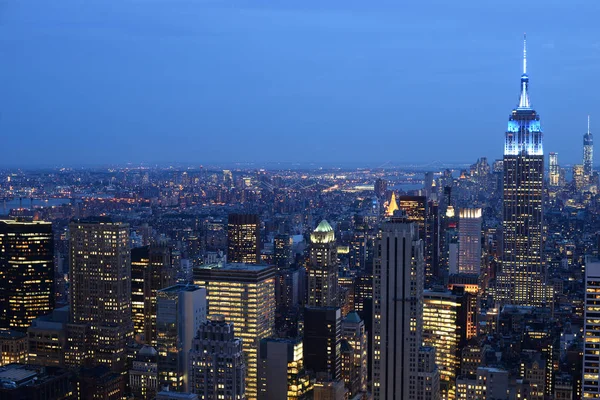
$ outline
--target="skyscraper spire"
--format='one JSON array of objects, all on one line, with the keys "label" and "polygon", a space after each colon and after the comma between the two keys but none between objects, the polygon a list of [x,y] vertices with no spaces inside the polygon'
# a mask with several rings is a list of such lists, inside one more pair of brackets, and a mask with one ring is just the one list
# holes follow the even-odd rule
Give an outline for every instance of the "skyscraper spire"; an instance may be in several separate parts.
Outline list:
[{"label": "skyscraper spire", "polygon": [[526,75],[527,73],[526,69],[527,65],[526,57],[527,53],[526,44],[526,33],[524,33],[524,38],[523,57],[523,75]]},{"label": "skyscraper spire", "polygon": [[588,126],[587,133],[590,134],[591,134],[590,129],[590,116],[588,113],[588,119],[587,123],[588,121]]},{"label": "skyscraper spire", "polygon": [[530,101],[528,95],[528,84],[527,65],[527,61],[526,54],[527,56],[526,43],[526,34],[524,34],[523,60],[523,73],[521,77],[521,90],[518,108],[521,109],[530,109]]}]

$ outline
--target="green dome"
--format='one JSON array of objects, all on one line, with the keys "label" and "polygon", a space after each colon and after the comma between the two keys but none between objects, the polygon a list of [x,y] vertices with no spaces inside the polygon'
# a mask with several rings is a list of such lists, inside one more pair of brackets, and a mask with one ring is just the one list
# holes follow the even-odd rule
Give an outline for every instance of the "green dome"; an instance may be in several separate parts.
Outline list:
[{"label": "green dome", "polygon": [[314,232],[320,232],[324,233],[333,231],[333,229],[329,223],[325,220],[322,220],[317,227]]}]

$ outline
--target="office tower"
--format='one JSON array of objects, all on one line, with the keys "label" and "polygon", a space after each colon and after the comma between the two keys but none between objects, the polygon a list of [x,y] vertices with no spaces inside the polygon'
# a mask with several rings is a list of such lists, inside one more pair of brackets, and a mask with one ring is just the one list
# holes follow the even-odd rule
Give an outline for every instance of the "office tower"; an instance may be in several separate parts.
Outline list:
[{"label": "office tower", "polygon": [[543,212],[543,185],[544,163],[540,117],[531,107],[528,92],[529,80],[526,69],[526,47],[524,47],[523,72],[521,79],[521,91],[518,106],[512,111],[505,136],[505,142],[503,166],[504,170],[503,211],[503,245],[502,270],[497,280],[497,300],[501,303],[540,306],[546,303],[547,293],[545,286],[545,273],[542,244]]},{"label": "office tower", "polygon": [[303,343],[301,339],[289,339],[267,338],[261,340],[260,344],[258,372],[259,372],[259,383],[258,400],[276,400],[280,399],[297,400],[304,399],[310,389],[310,379],[304,367],[303,352]]},{"label": "office tower", "polygon": [[334,307],[338,305],[338,277],[337,246],[335,240],[335,235],[333,229],[327,221],[323,220],[311,234],[310,253],[310,258],[307,266],[308,286],[308,306],[315,307]]},{"label": "office tower", "polygon": [[54,259],[52,225],[46,222],[33,222],[6,220],[0,220],[0,328],[25,331],[36,317],[50,313],[54,306]]},{"label": "office tower", "polygon": [[129,371],[129,385],[131,392],[135,399],[154,400],[158,389],[158,352],[152,347],[144,345],[140,350],[132,363],[132,367]]},{"label": "office tower", "polygon": [[600,307],[600,260],[586,255],[585,264],[585,291],[584,314],[583,351],[583,357],[582,398],[600,398],[600,365],[598,362],[598,353],[600,350],[600,343],[597,342],[600,335],[600,322],[598,319],[598,307]]},{"label": "office tower", "polygon": [[590,118],[588,114],[588,127],[587,132],[584,136],[583,146],[584,145],[583,157],[584,175],[587,181],[589,182],[591,177],[593,173],[593,136],[590,130]]},{"label": "office tower", "polygon": [[364,322],[356,312],[350,312],[342,321],[341,327],[343,340],[348,346],[347,358],[342,357],[342,377],[352,397],[360,392],[366,392],[368,375],[367,366],[367,335]]},{"label": "office tower", "polygon": [[304,313],[304,360],[306,369],[315,374],[319,380],[327,380],[334,381],[341,378],[341,324],[342,318],[340,309],[335,307],[306,307]]},{"label": "office tower", "polygon": [[72,380],[73,375],[72,372],[62,368],[48,368],[34,365],[13,364],[0,368],[0,398],[8,400],[28,400],[32,399],[39,400],[73,399]]},{"label": "office tower", "polygon": [[277,234],[274,238],[274,252],[273,257],[275,266],[280,270],[290,268],[294,261],[293,258],[293,254],[292,250],[293,240],[291,236],[286,234]]},{"label": "office tower", "polygon": [[216,314],[211,316],[209,320],[202,323],[199,328],[197,335],[193,341],[190,356],[190,392],[198,394],[200,398],[208,400],[228,399],[232,400],[245,399],[245,382],[246,368],[242,348],[242,340],[235,337],[234,324],[226,322],[223,315]]},{"label": "office tower", "polygon": [[147,246],[131,249],[131,275],[132,297],[132,318],[136,340],[141,343],[146,343],[156,347],[156,307],[157,291],[174,285],[176,272],[171,263],[170,250],[167,246]]},{"label": "office tower", "polygon": [[424,274],[424,283],[428,288],[431,284],[434,276],[434,254],[437,253],[435,247],[439,248],[439,235],[436,235],[434,229],[432,232],[431,228],[435,229],[437,217],[437,212],[433,212],[429,210],[429,205],[425,196],[399,196],[399,208],[405,212],[408,221],[417,223],[418,227],[419,238],[423,240],[424,246],[425,271]]},{"label": "office tower", "polygon": [[473,274],[479,275],[481,267],[481,260],[482,212],[481,208],[461,208],[459,211],[459,246],[458,273]]},{"label": "office tower", "polygon": [[225,316],[225,320],[234,324],[236,336],[241,338],[246,364],[246,398],[251,399],[257,399],[257,369],[258,347],[261,339],[271,336],[274,332],[275,308],[275,278],[276,268],[272,266],[243,264],[224,264],[203,267],[194,269],[194,282],[207,288],[208,302],[208,309],[210,314],[221,314]]},{"label": "office tower", "polygon": [[417,390],[415,398],[419,400],[440,400],[440,375],[438,367],[436,363],[436,348],[429,346],[423,346],[419,349],[417,373]]},{"label": "office tower", "polygon": [[552,152],[549,155],[549,183],[551,187],[555,187],[559,186],[560,182],[560,167],[558,163],[558,153]]},{"label": "office tower", "polygon": [[227,261],[231,263],[244,263],[255,264],[260,262],[260,223],[259,216],[255,214],[229,214],[228,221],[228,244]]},{"label": "office tower", "polygon": [[415,397],[417,387],[419,350],[422,340],[423,278],[424,264],[423,243],[418,234],[419,225],[400,217],[393,217],[382,224],[377,243],[377,254],[374,267],[373,363],[372,376],[374,399],[400,399],[407,400]]},{"label": "office tower", "polygon": [[423,343],[436,349],[436,363],[439,369],[440,377],[440,385],[443,398],[454,398],[456,390],[456,379],[460,372],[460,350],[466,344],[467,332],[467,321],[468,301],[467,297],[472,295],[468,293],[454,293],[444,290],[425,290],[423,297]]},{"label": "office tower", "polygon": [[156,324],[157,334],[158,372],[159,384],[161,388],[167,387],[172,391],[178,391],[185,392],[189,391],[189,354],[192,347],[192,342],[201,324],[206,321],[207,309],[207,292],[206,288],[193,285],[186,285],[180,284],[159,290],[157,294],[157,317]]},{"label": "office tower", "polygon": [[129,245],[129,225],[112,221],[104,216],[71,221],[69,226],[70,238],[70,307],[71,315],[67,330],[68,343],[65,357],[68,365],[77,366],[86,364],[105,365],[115,372],[122,372],[126,362],[125,349],[127,340],[131,339],[133,334],[131,315],[131,267]]},{"label": "office tower", "polygon": [[384,198],[387,192],[387,181],[383,179],[379,178],[375,181],[374,187],[374,191],[376,196],[381,199]]},{"label": "office tower", "polygon": [[584,172],[584,165],[580,164],[577,164],[572,167],[572,173],[573,181],[577,190],[582,190],[588,182],[587,181]]},{"label": "office tower", "polygon": [[430,283],[441,279],[440,268],[440,224],[439,205],[437,201],[429,200],[427,206],[427,232],[428,232],[425,245],[430,252],[430,271],[431,275],[429,278]]}]

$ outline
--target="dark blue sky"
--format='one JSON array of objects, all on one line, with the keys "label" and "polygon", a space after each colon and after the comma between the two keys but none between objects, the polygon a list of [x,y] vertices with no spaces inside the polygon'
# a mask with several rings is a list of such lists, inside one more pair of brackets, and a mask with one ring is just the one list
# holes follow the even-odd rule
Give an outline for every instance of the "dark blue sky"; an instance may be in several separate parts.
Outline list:
[{"label": "dark blue sky", "polygon": [[600,136],[600,2],[595,0],[464,1],[264,0],[0,0],[0,165],[99,164],[129,162],[191,162],[272,161],[385,162],[474,161],[478,156],[501,157],[506,119],[518,100],[522,32],[527,30],[531,101],[542,118],[545,152],[558,151],[561,163],[580,161],[588,112]]}]

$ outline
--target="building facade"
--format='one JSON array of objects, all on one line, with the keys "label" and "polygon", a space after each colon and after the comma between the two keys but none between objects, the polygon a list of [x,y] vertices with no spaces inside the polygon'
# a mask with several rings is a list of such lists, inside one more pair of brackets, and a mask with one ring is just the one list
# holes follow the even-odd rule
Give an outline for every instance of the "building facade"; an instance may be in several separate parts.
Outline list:
[{"label": "building facade", "polygon": [[338,272],[337,249],[335,238],[335,234],[332,227],[327,221],[323,220],[311,234],[310,253],[310,258],[307,266],[308,294],[307,305],[311,307],[334,307],[338,305]]},{"label": "building facade", "polygon": [[260,223],[259,216],[255,214],[229,214],[228,219],[228,225],[227,232],[228,242],[227,261],[230,263],[243,263],[256,264],[260,262]]},{"label": "building facade", "polygon": [[598,361],[600,353],[600,260],[589,256],[585,259],[585,290],[584,313],[583,359],[582,396],[583,399],[592,398],[600,398],[600,365]]},{"label": "building facade", "polygon": [[401,399],[405,400],[416,398],[417,388],[419,350],[422,340],[423,281],[424,265],[423,241],[419,239],[418,224],[412,223],[401,217],[393,217],[383,223],[377,241],[377,252],[374,267],[374,278],[373,359],[372,378],[374,399]]},{"label": "building facade", "polygon": [[226,399],[231,400],[245,400],[245,385],[246,369],[242,347],[242,340],[235,337],[234,325],[225,321],[224,315],[215,314],[211,316],[209,320],[200,325],[197,335],[193,340],[189,363],[190,392],[197,394],[201,399],[210,400]]},{"label": "building facade", "polygon": [[303,349],[303,343],[301,339],[288,339],[269,338],[261,340],[259,354],[259,381],[258,400],[275,400],[279,399],[298,400],[307,398],[311,386],[309,377],[304,368]]},{"label": "building facade", "polygon": [[251,399],[257,399],[258,375],[258,348],[261,339],[272,336],[274,332],[275,312],[275,274],[277,269],[273,266],[244,264],[224,264],[201,267],[194,270],[194,283],[207,288],[209,315],[220,314],[224,315],[226,321],[234,324],[237,337],[241,338],[244,352],[246,367],[246,398]]},{"label": "building facade", "polygon": [[156,347],[156,307],[157,291],[175,284],[176,272],[171,263],[171,250],[165,246],[145,246],[131,249],[132,319],[136,341]]},{"label": "building facade", "polygon": [[306,369],[310,371],[321,380],[339,380],[341,377],[341,326],[342,318],[340,309],[336,307],[306,307],[304,314],[304,360]]},{"label": "building facade", "polygon": [[189,354],[192,347],[192,342],[201,324],[206,321],[207,311],[207,297],[205,288],[192,285],[184,285],[180,284],[159,290],[157,294],[157,319],[156,323],[157,335],[158,367],[159,384],[161,388],[167,387],[173,391],[187,392],[189,387]]},{"label": "building facade", "polygon": [[0,327],[25,332],[34,318],[51,313],[55,303],[54,294],[54,254],[52,224],[47,222],[31,222],[16,220],[0,220]]},{"label": "building facade", "polygon": [[503,193],[503,248],[501,267],[501,272],[497,279],[497,299],[500,304],[507,304],[539,306],[546,304],[548,295],[545,285],[545,269],[542,244],[543,216],[544,158],[540,116],[531,106],[528,92],[529,82],[526,67],[526,47],[524,47],[523,72],[521,79],[521,91],[518,105],[510,115],[505,140],[503,166],[504,170]]},{"label": "building facade", "polygon": [[69,226],[70,240],[70,322],[67,326],[67,351],[65,355],[67,364],[74,366],[103,364],[116,372],[122,372],[125,367],[126,358],[125,354],[126,342],[133,337],[133,329],[131,317],[131,266],[129,246],[129,225],[115,222],[108,218],[100,217],[72,221]]},{"label": "building facade", "polygon": [[459,211],[459,246],[458,269],[458,273],[472,274],[479,275],[481,268],[481,255],[482,248],[481,244],[482,228],[482,212],[481,208],[461,208]]}]

